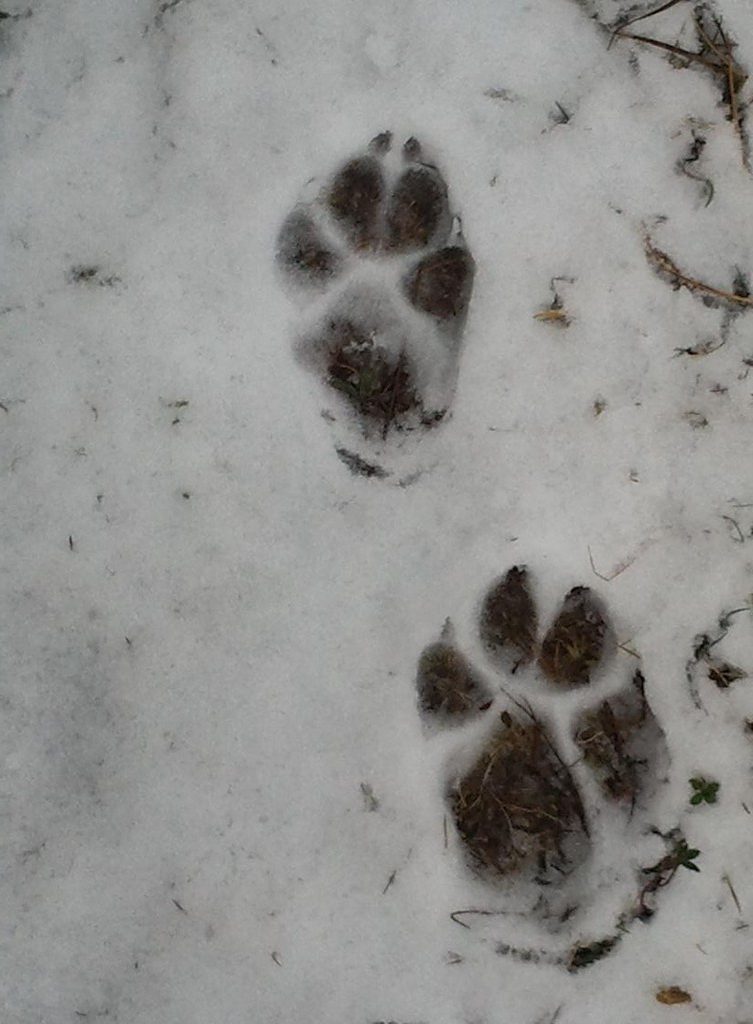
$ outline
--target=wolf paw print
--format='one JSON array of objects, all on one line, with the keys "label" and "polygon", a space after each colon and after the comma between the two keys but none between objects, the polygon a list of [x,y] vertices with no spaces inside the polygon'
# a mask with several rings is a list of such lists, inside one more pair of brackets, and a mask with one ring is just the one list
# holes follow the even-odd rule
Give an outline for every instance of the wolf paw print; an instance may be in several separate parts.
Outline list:
[{"label": "wolf paw print", "polygon": [[[419,659],[416,678],[418,703],[423,719],[435,731],[461,725],[462,743],[446,784],[445,797],[465,861],[481,880],[522,886],[539,916],[558,924],[570,918],[582,900],[573,884],[590,857],[593,835],[603,811],[611,827],[626,827],[637,809],[645,807],[666,766],[665,740],[646,699],[643,674],[635,667],[621,674],[613,666],[617,643],[604,603],[586,586],[570,589],[541,638],[537,605],[529,573],[524,566],[514,566],[487,590],[475,620],[475,641],[493,673],[494,683],[462,653],[449,619],[439,639],[425,648]],[[558,888],[565,892],[559,903],[551,897]]]},{"label": "wolf paw print", "polygon": [[399,154],[393,151],[391,134],[386,132],[373,139],[366,152],[347,161],[323,186],[315,181],[284,222],[277,238],[277,261],[294,295],[308,308],[307,325],[296,346],[303,363],[318,376],[338,400],[332,419],[347,414],[366,437],[384,440],[391,432],[427,428],[442,420],[451,402],[458,368],[459,349],[473,284],[474,262],[462,236],[459,219],[451,214],[446,182],[415,138],[407,139]]}]

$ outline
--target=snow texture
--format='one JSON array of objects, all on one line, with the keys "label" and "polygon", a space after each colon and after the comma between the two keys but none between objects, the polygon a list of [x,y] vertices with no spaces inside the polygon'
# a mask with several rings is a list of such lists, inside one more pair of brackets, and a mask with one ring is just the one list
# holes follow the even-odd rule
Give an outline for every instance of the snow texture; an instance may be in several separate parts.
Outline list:
[{"label": "snow texture", "polygon": [[[753,181],[715,75],[607,29],[627,6],[634,15],[654,8],[608,0],[402,0],[289,0],[5,0],[0,21],[2,162],[2,682],[0,690],[0,1018],[4,1024],[297,1024],[308,1019],[333,1024],[649,1024],[669,1019],[728,1024],[753,1022],[753,644],[752,313],[744,301],[710,303],[653,266],[646,240],[691,278],[739,296],[753,266]],[[371,448],[343,417],[342,402],[294,356],[303,322],[276,259],[281,228],[310,180],[325,181],[384,130],[419,139],[436,158],[477,269],[448,416],[430,431],[394,433]],[[557,694],[533,677],[529,696],[565,745],[560,723],[620,687],[639,665],[669,754],[649,797],[632,817],[611,811],[582,783],[592,839],[577,912],[553,933],[512,878],[494,886],[470,870],[446,801],[448,785],[477,758],[491,716],[529,683],[491,667],[478,637],[480,602],[495,578],[525,563],[546,624],[570,588],[588,585],[608,610],[616,644],[597,685]],[[429,730],[416,704],[416,664],[450,618],[456,643],[497,701],[476,724]],[[632,920],[610,953],[580,972],[566,970],[567,951],[611,936],[643,868],[662,859],[667,845],[651,830],[681,829],[701,871],[678,870],[649,921]],[[715,0],[740,67],[753,69],[753,27],[748,0]],[[631,30],[693,50],[692,4],[682,2]],[[691,776],[720,782],[717,803],[690,806]],[[690,994],[689,1004],[662,1006],[655,994],[674,985]],[[450,914],[472,908],[502,912],[457,922]],[[526,959],[499,952],[506,946],[539,951]]]}]

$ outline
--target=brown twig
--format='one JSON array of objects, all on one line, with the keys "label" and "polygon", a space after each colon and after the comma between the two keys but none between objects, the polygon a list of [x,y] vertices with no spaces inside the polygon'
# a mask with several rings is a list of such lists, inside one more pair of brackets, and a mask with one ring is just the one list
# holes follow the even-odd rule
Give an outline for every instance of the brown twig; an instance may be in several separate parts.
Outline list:
[{"label": "brown twig", "polygon": [[[714,41],[710,38],[703,25],[702,16],[703,12],[699,11],[694,18],[694,21],[699,38],[719,59],[724,66],[730,59],[728,53],[721,51]],[[728,47],[725,37],[722,32],[722,41],[724,45]],[[717,22],[717,30],[719,30],[719,26]]]},{"label": "brown twig", "polygon": [[616,645],[618,649],[640,661],[642,657],[638,653],[627,646],[627,642],[622,643],[617,643]]},{"label": "brown twig", "polygon": [[500,691],[506,695],[512,702],[517,707],[527,716],[529,717],[534,724],[538,725],[539,721],[530,703],[521,698],[517,697],[503,686],[500,685]]},{"label": "brown twig", "polygon": [[[615,29],[610,40],[610,44],[616,38],[625,38],[665,51],[689,63],[698,64],[710,71],[719,81],[723,102],[729,106],[729,117],[739,138],[743,165],[747,171],[751,171],[743,114],[738,95],[748,76],[733,56],[734,42],[727,37],[719,19],[708,14],[708,8],[704,3],[696,8],[693,19],[699,50],[693,51],[665,41],[640,34],[624,31],[631,25],[661,13],[676,5],[681,0],[670,0],[656,9],[626,22]],[[711,20],[716,31],[710,33],[707,27]]]},{"label": "brown twig", "polygon": [[509,912],[502,910],[499,911],[489,910],[467,909],[469,910],[461,910],[451,913],[450,917],[453,922],[467,929],[472,927],[459,919],[462,916],[470,915],[487,916],[506,916]]},{"label": "brown twig", "polygon": [[587,547],[591,569],[597,577],[606,582],[611,582],[634,563],[636,556],[630,557],[619,564],[611,574],[607,576],[601,573],[596,569],[592,553],[590,546]]},{"label": "brown twig", "polygon": [[701,11],[695,18],[698,35],[718,57],[721,63],[721,69],[725,74],[730,112],[730,120],[733,124],[740,141],[743,166],[750,171],[747,143],[743,125],[743,120],[738,101],[738,93],[747,79],[747,75],[732,57],[732,50],[735,44],[728,41],[720,20],[714,18],[714,24],[722,43],[723,49],[716,45],[716,41],[712,41],[703,27]]},{"label": "brown twig", "polygon": [[717,64],[704,58],[701,54],[691,51],[670,43],[641,35],[620,31],[616,34],[622,38],[630,39],[636,41],[664,50],[692,63],[698,63],[704,66],[709,70],[716,74],[720,70]]},{"label": "brown twig", "polygon": [[653,10],[635,17],[619,25],[614,31],[613,36],[619,34],[626,28],[640,21],[646,20],[659,14],[667,10],[681,2],[685,2],[685,0],[668,0],[664,4]]},{"label": "brown twig", "polygon": [[669,276],[676,288],[686,287],[693,292],[699,292],[725,302],[740,306],[749,307],[753,306],[753,296],[740,295],[733,292],[717,288],[699,280],[682,271],[670,256],[655,245],[648,233],[644,238],[646,256],[657,270]]},{"label": "brown twig", "polygon": [[742,131],[742,127],[737,100],[734,77],[734,69],[731,59],[727,64],[727,77],[730,100],[730,109],[731,119],[737,132],[744,144],[744,140]]}]

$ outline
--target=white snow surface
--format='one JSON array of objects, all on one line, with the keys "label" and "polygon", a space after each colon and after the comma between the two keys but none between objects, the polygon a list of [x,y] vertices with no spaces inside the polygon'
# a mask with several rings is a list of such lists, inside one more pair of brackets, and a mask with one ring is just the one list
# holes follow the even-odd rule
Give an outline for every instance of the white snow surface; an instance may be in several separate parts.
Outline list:
[{"label": "white snow surface", "polygon": [[[300,1024],[647,1024],[667,1020],[736,1024],[753,1022],[753,796],[752,681],[717,690],[699,667],[696,704],[685,671],[696,641],[753,592],[753,312],[730,317],[656,275],[643,253],[645,232],[691,276],[729,290],[735,270],[753,271],[753,182],[711,76],[673,66],[660,51],[608,38],[573,0],[252,0],[7,0],[0,29],[2,151],[2,678],[0,696],[0,1021],[4,1024]],[[649,701],[666,735],[672,764],[639,828],[597,819],[588,909],[556,938],[513,915],[478,919],[463,929],[449,915],[467,907],[505,910],[508,897],[475,879],[443,826],[449,765],[472,748],[468,732],[427,733],[416,710],[415,661],[451,617],[461,647],[500,692],[476,639],[477,604],[493,577],[522,562],[529,566],[546,620],[570,586],[589,584],[608,605],[619,642],[641,655]],[[293,355],[302,315],[283,288],[274,259],[277,231],[307,180],[328,174],[382,130],[421,137],[437,156],[478,268],[451,417],[419,441],[394,439],[384,456],[411,473],[378,481],[351,474],[336,455],[331,395]],[[638,871],[665,851],[648,827],[681,826],[702,870],[678,872],[650,923],[635,922],[612,954],[582,972],[498,955],[500,941],[556,951],[606,935]],[[748,0],[717,0],[742,64],[753,69],[753,25]],[[744,610],[716,651],[753,675],[752,614]],[[708,207],[701,183],[677,172],[695,131],[707,140],[697,171],[715,184]],[[642,28],[678,40],[692,12],[682,3]],[[701,774],[720,781],[718,804],[690,808],[688,778]],[[538,322],[556,276],[570,327]],[[692,1003],[665,1007],[654,995],[671,984],[689,991]],[[603,685],[621,681],[635,660],[619,649]],[[710,355],[695,357],[677,351],[712,342]],[[98,270],[76,282],[74,267]]]}]

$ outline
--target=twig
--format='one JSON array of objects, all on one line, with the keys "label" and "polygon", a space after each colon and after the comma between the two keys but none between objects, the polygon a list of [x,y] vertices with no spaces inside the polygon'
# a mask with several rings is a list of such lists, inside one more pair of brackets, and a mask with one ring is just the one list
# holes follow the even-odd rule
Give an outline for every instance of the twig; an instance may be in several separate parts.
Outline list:
[{"label": "twig", "polygon": [[738,94],[748,76],[734,58],[732,52],[736,44],[725,35],[720,19],[708,15],[716,30],[713,40],[704,23],[704,18],[710,11],[705,3],[697,6],[693,18],[699,49],[698,53],[659,39],[625,31],[629,26],[663,12],[676,5],[681,0],[669,0],[658,8],[625,22],[614,30],[610,39],[610,46],[615,38],[630,39],[665,51],[689,63],[701,64],[720,81],[723,102],[729,106],[729,118],[739,139],[743,166],[747,171],[751,171],[748,149],[748,143],[743,122],[743,114],[738,99]]},{"label": "twig", "polygon": [[718,73],[720,69],[718,65],[706,59],[699,54],[666,42],[641,35],[620,31],[616,34],[622,38],[630,39],[636,41],[662,49],[690,62],[699,63],[714,73]]},{"label": "twig", "polygon": [[507,916],[509,912],[502,910],[499,911],[487,910],[467,909],[469,910],[462,910],[451,913],[450,917],[453,922],[465,928],[470,930],[470,925],[458,919],[462,916],[468,915],[489,916]]},{"label": "twig", "polygon": [[[698,10],[694,18],[694,21],[699,38],[719,59],[724,66],[730,59],[729,54],[721,51],[714,41],[710,38],[703,25],[703,10]],[[726,40],[722,34],[722,42],[726,45]],[[719,28],[717,23],[717,29]]]},{"label": "twig", "polygon": [[714,196],[714,185],[711,179],[695,172],[689,169],[689,165],[698,163],[707,141],[702,137],[693,132],[693,139],[689,153],[686,157],[680,159],[678,163],[679,168],[682,174],[689,178],[702,184],[706,197],[705,207],[708,207]]},{"label": "twig", "polygon": [[745,538],[737,521],[731,517],[726,515],[721,515],[721,518],[731,525],[736,531],[738,536],[735,538],[736,542],[743,543],[745,542]]},{"label": "twig", "polygon": [[732,60],[728,60],[727,65],[727,79],[730,98],[730,109],[731,119],[742,142],[744,143],[742,128],[737,99]]},{"label": "twig", "polygon": [[382,891],[382,895],[386,894],[386,893],[394,882],[397,874],[397,869],[393,870],[388,879],[387,882]]},{"label": "twig", "polygon": [[724,637],[731,627],[730,619],[734,616],[743,612],[751,612],[753,609],[753,605],[749,604],[732,610],[722,615],[719,620],[719,627],[725,631],[722,637],[709,646],[714,646]]},{"label": "twig", "polygon": [[746,75],[732,57],[732,49],[734,44],[729,42],[725,34],[720,20],[715,18],[714,22],[718,35],[721,39],[724,49],[722,50],[711,40],[703,27],[701,13],[696,16],[696,26],[699,35],[719,58],[726,74],[726,81],[730,111],[730,119],[734,126],[740,141],[743,166],[750,172],[746,137],[743,126],[743,121],[738,102],[737,93],[747,79]]},{"label": "twig", "polygon": [[500,684],[500,690],[522,711],[538,726],[539,721],[530,703],[522,699],[517,697]]},{"label": "twig", "polygon": [[753,306],[753,297],[738,294],[711,286],[683,272],[669,255],[655,246],[650,236],[646,233],[645,240],[645,251],[648,259],[656,269],[670,276],[673,280],[673,284],[678,288],[682,286],[686,287],[691,291],[700,292],[726,302],[748,307]]},{"label": "twig", "polygon": [[667,2],[655,9],[618,24],[613,31],[607,48],[611,47],[613,40],[619,35],[628,27],[641,21],[646,20],[663,12],[683,1],[684,0],[667,0]]},{"label": "twig", "polygon": [[617,643],[617,648],[627,654],[637,659],[637,660],[641,660],[641,655],[627,646],[627,643]]},{"label": "twig", "polygon": [[668,0],[658,8],[637,16],[624,23],[620,26],[620,30],[625,28],[640,21],[649,19],[667,10],[685,0]]},{"label": "twig", "polygon": [[722,875],[722,879],[727,885],[729,889],[738,912],[738,913],[742,914],[741,906],[735,890],[730,878],[727,874]]},{"label": "twig", "polygon": [[601,573],[596,569],[590,546],[587,547],[589,559],[592,570],[596,576],[606,582],[611,582],[634,563],[636,556],[630,557],[619,564],[612,573],[608,576]]},{"label": "twig", "polygon": [[715,24],[726,50],[721,50],[709,36],[703,26],[701,13],[695,19],[697,32],[702,41],[710,48],[719,59],[725,71],[727,88],[729,94],[730,118],[733,123],[738,134],[742,137],[741,125],[736,93],[737,89],[735,78],[735,65],[732,59],[729,45],[718,20]]}]

